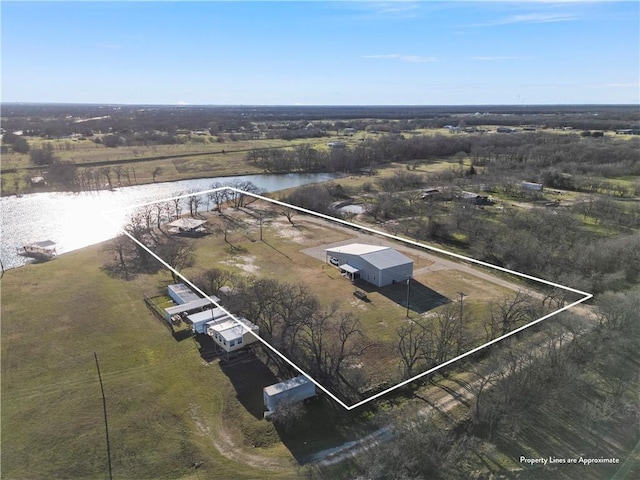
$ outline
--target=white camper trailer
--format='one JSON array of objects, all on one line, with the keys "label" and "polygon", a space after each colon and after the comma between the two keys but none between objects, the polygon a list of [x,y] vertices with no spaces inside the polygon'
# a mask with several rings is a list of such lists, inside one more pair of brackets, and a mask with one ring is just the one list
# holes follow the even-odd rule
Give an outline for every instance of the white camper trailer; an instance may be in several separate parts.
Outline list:
[{"label": "white camper trailer", "polygon": [[263,390],[263,396],[265,408],[267,409],[266,417],[277,408],[280,403],[284,401],[291,402],[299,402],[312,397],[316,395],[316,391],[315,384],[309,380],[306,376],[301,375],[274,385],[267,386]]}]

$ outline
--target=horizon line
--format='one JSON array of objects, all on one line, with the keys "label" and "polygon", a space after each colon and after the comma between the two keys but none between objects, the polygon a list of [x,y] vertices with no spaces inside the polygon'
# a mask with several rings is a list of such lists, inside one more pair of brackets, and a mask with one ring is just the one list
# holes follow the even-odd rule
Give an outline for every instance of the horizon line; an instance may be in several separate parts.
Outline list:
[{"label": "horizon line", "polygon": [[472,103],[450,104],[294,104],[240,104],[204,103],[131,103],[105,102],[75,102],[71,101],[67,102],[33,101],[0,101],[0,105],[74,105],[97,106],[151,106],[174,107],[231,107],[254,108],[287,107],[285,108],[316,108],[320,107],[347,108],[372,108],[389,107],[387,108],[401,107],[405,108],[448,107],[521,107],[560,106],[639,106],[640,103],[530,103],[526,104],[518,103]]}]

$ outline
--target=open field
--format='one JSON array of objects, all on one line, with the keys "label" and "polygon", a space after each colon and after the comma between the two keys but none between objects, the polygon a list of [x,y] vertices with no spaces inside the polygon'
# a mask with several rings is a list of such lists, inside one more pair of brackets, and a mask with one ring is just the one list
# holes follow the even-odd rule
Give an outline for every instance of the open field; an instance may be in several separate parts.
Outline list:
[{"label": "open field", "polygon": [[[129,167],[131,184],[152,182],[157,168],[156,181],[263,172],[245,159],[249,149],[293,147],[304,143],[329,153],[328,141],[341,141],[354,148],[362,138],[381,139],[382,163],[374,163],[371,177],[356,167],[327,187],[332,199],[385,207],[382,214],[361,214],[356,221],[452,251],[595,293],[594,303],[570,310],[476,355],[348,413],[324,395],[305,404],[305,415],[290,429],[262,420],[262,388],[279,380],[258,356],[245,356],[230,365],[220,362],[205,340],[172,333],[145,308],[143,295],[162,297],[172,279],[167,271],[137,275],[130,281],[113,278],[102,267],[113,258],[99,245],[4,273],[1,305],[2,425],[2,478],[100,478],[108,476],[102,403],[94,356],[98,355],[106,394],[114,478],[221,478],[306,478],[309,462],[328,463],[313,480],[367,477],[366,465],[379,457],[392,458],[394,443],[389,432],[401,423],[433,415],[439,431],[455,433],[432,445],[423,443],[415,458],[428,463],[429,451],[443,457],[456,451],[455,438],[471,438],[463,478],[513,477],[574,479],[635,478],[640,470],[637,441],[638,391],[637,330],[598,326],[600,302],[611,290],[638,299],[638,160],[631,147],[638,137],[604,132],[604,139],[584,138],[579,130],[547,130],[548,147],[516,136],[489,133],[467,137],[436,128],[394,131],[395,121],[384,124],[390,133],[359,129],[355,135],[296,139],[217,141],[208,135],[180,145],[107,148],[89,141],[28,139],[34,149],[51,142],[58,158],[102,168]],[[397,329],[415,320],[429,321],[449,306],[458,311],[459,292],[463,291],[466,340],[482,344],[491,303],[538,286],[488,268],[478,268],[392,243],[415,261],[414,284],[377,288],[362,282],[353,285],[324,260],[324,247],[353,242],[378,244],[381,239],[296,213],[293,226],[281,213],[257,202],[242,210],[223,208],[224,214],[200,213],[210,221],[212,234],[187,241],[195,247],[196,264],[181,271],[190,280],[207,268],[219,267],[242,275],[271,278],[306,286],[326,305],[338,300],[341,309],[359,316],[365,335],[376,343],[354,366],[364,372],[373,391],[398,382],[404,373],[397,351]],[[436,203],[417,202],[422,189],[441,186],[479,192],[486,181],[496,184],[494,205],[472,209],[456,198]],[[529,468],[518,461],[521,454],[531,457],[609,456],[619,458],[623,466]],[[463,146],[446,154],[434,153],[432,142],[410,159],[403,151],[404,138],[438,135]],[[29,189],[27,176],[41,171],[30,169],[2,174],[3,194]],[[2,156],[3,169],[29,167],[29,155],[9,153]],[[550,169],[565,173],[573,186],[548,186],[541,174]],[[413,227],[428,218],[446,225],[446,235],[437,236]],[[522,179],[546,183],[542,195],[523,193],[516,187]],[[379,450],[364,452],[368,437],[380,440]],[[482,387],[484,416],[474,415]],[[260,242],[258,209],[264,214],[264,236]],[[367,293],[368,302],[353,296],[355,287]],[[407,174],[406,185],[385,181]],[[501,368],[511,368],[509,375],[494,375]],[[422,173],[419,183],[407,177]],[[340,464],[336,452],[347,452]],[[236,228],[223,228],[231,218]]]},{"label": "open field", "polygon": [[[3,478],[97,478],[107,475],[105,434],[99,385],[93,353],[98,355],[106,394],[114,478],[174,478],[195,475],[194,464],[203,462],[199,471],[215,471],[218,478],[295,478],[295,470],[286,450],[276,446],[266,450],[252,468],[252,454],[234,443],[235,429],[223,421],[226,404],[234,402],[233,388],[227,376],[217,367],[204,365],[192,340],[176,342],[165,328],[143,307],[142,292],[153,294],[170,279],[165,272],[128,283],[108,277],[100,268],[105,259],[100,247],[96,246],[58,258],[50,263],[26,266],[6,273],[3,279],[2,302],[2,458]],[[60,285],[69,285],[68,295],[61,295]],[[25,293],[38,301],[24,302]],[[236,416],[249,416],[247,412],[239,410]]]},{"label": "open field", "polygon": [[[329,415],[348,416],[335,427],[322,429],[308,418],[317,433],[309,438],[307,429],[297,428],[290,432],[276,432],[273,425],[259,419],[262,386],[274,382],[268,371],[248,379],[223,369],[218,363],[204,364],[193,340],[176,342],[165,327],[143,307],[142,294],[157,295],[171,279],[167,272],[140,276],[128,283],[108,276],[100,267],[108,259],[99,245],[40,264],[34,264],[5,273],[2,296],[2,371],[3,469],[9,476],[37,478],[96,476],[106,468],[104,429],[99,388],[93,352],[99,357],[107,400],[114,478],[184,477],[193,472],[193,465],[204,461],[199,471],[215,470],[220,478],[254,478],[259,469],[261,478],[295,477],[291,454],[300,457],[333,444],[348,431],[368,431],[367,420],[336,410],[322,401],[312,409],[329,410],[315,419]],[[197,241],[197,266],[184,272],[187,277],[203,266],[224,266],[257,275],[283,277],[289,282],[304,281],[327,303],[337,299],[362,316],[368,336],[392,341],[394,329],[406,321],[404,307],[379,292],[369,292],[371,304],[357,301],[336,269],[300,251],[305,247],[350,239],[348,234],[294,218],[294,227],[283,218],[275,217],[265,224],[264,242],[259,242],[255,222],[250,230],[233,232],[228,239],[234,250],[213,235]],[[503,287],[469,283],[442,270],[433,274],[420,274],[417,280],[446,295],[454,295],[460,281],[466,282],[473,296],[499,295],[508,290]],[[397,360],[367,358],[379,381],[385,380],[381,372],[397,369]],[[417,269],[429,269],[434,262],[414,255]],[[258,461],[243,449],[252,444],[260,444]],[[37,302],[22,302],[23,293],[39,298]],[[68,295],[60,295],[60,285],[73,286]],[[221,419],[233,419],[239,430]],[[470,313],[477,308],[471,299],[468,303]],[[34,453],[52,452],[44,458]],[[304,438],[304,448],[295,441]],[[240,470],[235,462],[246,463]]]},{"label": "open field", "polygon": [[[516,278],[492,276],[494,272],[477,270],[374,235],[360,233],[308,216],[293,217],[294,225],[281,216],[273,206],[258,202],[243,211],[224,209],[224,217],[217,214],[205,214],[213,234],[191,241],[196,249],[196,266],[182,271],[186,278],[193,278],[204,269],[214,267],[232,270],[243,275],[275,279],[296,285],[305,285],[326,307],[337,302],[341,311],[352,313],[360,319],[363,333],[375,346],[362,356],[361,367],[366,377],[370,379],[369,387],[386,384],[390,386],[398,382],[400,371],[400,361],[397,353],[398,329],[420,318],[425,319],[451,308],[458,312],[459,292],[464,291],[466,297],[464,314],[465,344],[467,350],[486,342],[484,324],[488,317],[491,306],[519,292],[531,290]],[[353,242],[395,247],[414,261],[414,274],[410,291],[401,283],[380,288],[360,280],[354,285],[342,277],[336,268],[326,263],[324,248]],[[261,212],[265,218],[263,240],[259,242],[260,234],[257,219]],[[367,292],[367,301],[360,300],[353,295],[355,287]],[[224,242],[221,232],[226,229],[227,234]],[[406,302],[408,293],[410,300],[408,309]],[[233,225],[232,231],[224,225]]]}]

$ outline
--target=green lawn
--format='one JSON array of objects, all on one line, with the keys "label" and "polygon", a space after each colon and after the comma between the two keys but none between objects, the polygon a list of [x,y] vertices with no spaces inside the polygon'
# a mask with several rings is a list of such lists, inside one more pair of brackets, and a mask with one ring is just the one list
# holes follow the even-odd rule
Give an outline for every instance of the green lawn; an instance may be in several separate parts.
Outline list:
[{"label": "green lawn", "polygon": [[[279,443],[261,451],[256,461],[243,443],[236,444],[233,426],[224,423],[225,406],[234,401],[232,383],[217,364],[206,365],[199,356],[196,344],[191,340],[176,342],[165,327],[146,309],[142,300],[143,292],[154,295],[159,285],[170,282],[169,274],[163,273],[129,282],[110,278],[99,269],[104,260],[98,246],[61,256],[48,263],[27,266],[7,272],[3,278],[2,303],[2,478],[98,478],[107,476],[106,447],[102,403],[94,356],[95,351],[99,358],[107,403],[112,463],[114,478],[181,478],[199,473],[209,478],[215,473],[215,478],[296,478],[291,453]],[[259,422],[243,409],[236,410],[243,422]],[[234,441],[223,456],[217,449],[229,439]],[[203,462],[196,472],[193,464]]]}]

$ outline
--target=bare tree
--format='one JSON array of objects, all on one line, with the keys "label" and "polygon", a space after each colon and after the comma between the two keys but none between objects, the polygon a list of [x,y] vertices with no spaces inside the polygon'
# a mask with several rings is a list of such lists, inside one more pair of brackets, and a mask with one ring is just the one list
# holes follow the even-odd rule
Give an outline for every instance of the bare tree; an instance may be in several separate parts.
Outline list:
[{"label": "bare tree", "polygon": [[156,177],[162,174],[163,172],[163,168],[159,166],[152,171],[152,181],[154,182],[156,181]]},{"label": "bare tree", "polygon": [[286,217],[290,224],[295,226],[294,222],[293,221],[293,217],[297,212],[296,210],[289,208],[285,208],[282,212],[281,211],[282,215]]},{"label": "bare tree", "polygon": [[168,211],[169,204],[166,202],[157,202],[159,203],[155,203],[156,215],[156,228],[160,229],[161,226],[166,214]]},{"label": "bare tree", "polygon": [[597,318],[601,327],[606,327],[612,330],[628,330],[637,323],[638,313],[640,309],[640,297],[629,294],[618,293],[616,294],[609,293],[602,295],[598,302]]},{"label": "bare tree", "polygon": [[487,339],[491,340],[510,331],[519,323],[525,322],[529,319],[531,319],[534,308],[534,299],[521,291],[517,291],[515,295],[504,297],[500,303],[493,303],[489,317],[484,324]]},{"label": "bare tree", "polygon": [[182,210],[181,201],[182,203],[182,198],[181,198],[184,193],[185,192],[180,192],[172,199],[174,206],[175,218],[179,218]]},{"label": "bare tree", "polygon": [[194,283],[206,293],[210,295],[216,295],[222,287],[230,283],[234,277],[234,275],[231,271],[215,268],[210,268],[194,276]]},{"label": "bare tree", "polygon": [[106,166],[108,167],[103,167],[100,169],[100,173],[106,178],[108,187],[110,190],[113,189],[112,179],[111,172],[111,167]]},{"label": "bare tree", "polygon": [[[168,263],[175,271],[180,272],[182,269],[193,265],[195,258],[193,245],[182,239],[174,237],[169,237],[157,246],[155,251],[158,256]],[[174,271],[170,271],[174,281],[177,282],[179,278]]]},{"label": "bare tree", "polygon": [[[229,191],[225,189],[217,190],[208,193],[207,195],[210,201],[214,203],[215,208],[218,213],[222,213],[222,206],[228,199]],[[219,189],[224,186],[220,183],[217,182],[211,185],[211,189]]]},{"label": "bare tree", "polygon": [[424,360],[425,347],[429,339],[424,326],[412,321],[402,326],[397,330],[398,340],[397,348],[403,367],[405,377],[408,378],[412,376],[416,367],[420,365]]},{"label": "bare tree", "polygon": [[[262,194],[265,190],[248,181],[235,180],[227,183],[227,185],[248,193],[258,194]],[[234,209],[244,207],[256,201],[256,198],[251,196],[236,192],[231,192],[231,198]]]},{"label": "bare tree", "polygon": [[270,417],[273,422],[281,426],[286,430],[290,429],[304,414],[304,408],[302,402],[285,399],[279,403],[272,413],[271,417]]},{"label": "bare tree", "polygon": [[130,259],[133,249],[133,243],[129,237],[125,235],[119,235],[113,239],[106,245],[105,250],[113,254],[116,263],[112,267],[108,267],[112,272],[124,275],[125,280],[129,280],[130,276],[130,269],[129,265]]},{"label": "bare tree", "polygon": [[113,167],[113,170],[116,176],[117,184],[119,187],[121,184],[121,179],[123,172],[123,168],[121,165],[117,165]]},{"label": "bare tree", "polygon": [[[195,194],[188,197],[189,207],[191,216],[194,217],[198,214],[198,209],[201,204],[203,200],[201,196],[199,195],[195,195]],[[194,193],[197,191],[193,190],[189,193]]]},{"label": "bare tree", "polygon": [[331,370],[337,376],[341,377],[343,366],[351,360],[365,354],[363,353],[373,345],[365,337],[360,327],[360,321],[357,317],[350,313],[340,313],[338,321],[335,326],[336,340],[333,344],[331,355]]},{"label": "bare tree", "polygon": [[139,242],[135,242],[135,248],[137,255],[137,259],[142,268],[145,269],[149,266],[149,254],[142,245],[145,245],[151,248],[155,247],[155,237],[153,237],[150,231],[148,222],[146,220],[146,216],[142,211],[137,211],[131,216],[129,221],[123,229]]}]

